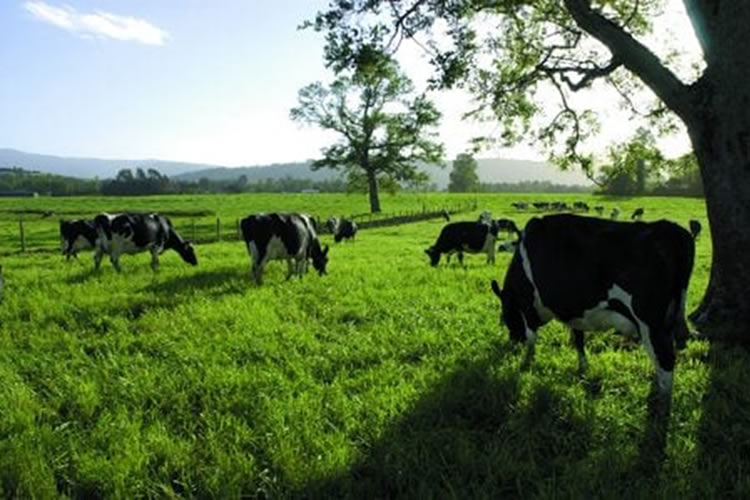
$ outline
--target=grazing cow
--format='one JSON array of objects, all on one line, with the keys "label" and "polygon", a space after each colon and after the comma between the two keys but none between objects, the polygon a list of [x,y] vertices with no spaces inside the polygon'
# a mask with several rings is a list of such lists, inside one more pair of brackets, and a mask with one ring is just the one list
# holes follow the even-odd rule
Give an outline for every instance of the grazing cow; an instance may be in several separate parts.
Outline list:
[{"label": "grazing cow", "polygon": [[686,294],[694,259],[694,242],[689,233],[680,226],[668,221],[625,223],[565,214],[530,219],[525,227],[517,250],[506,273],[503,290],[494,279],[491,288],[501,301],[501,320],[509,330],[512,339],[526,342],[531,359],[538,328],[555,318],[572,328],[574,344],[578,352],[579,370],[583,372],[586,366],[583,331],[613,329],[640,341],[656,366],[658,386],[665,395],[670,394],[675,357],[675,341],[682,347],[688,335],[684,314]]},{"label": "grazing cow", "polygon": [[151,267],[155,272],[159,266],[159,255],[168,249],[175,250],[184,261],[192,265],[197,265],[197,258],[192,244],[184,240],[174,228],[168,218],[157,213],[124,213],[115,215],[105,214],[97,215],[94,220],[98,236],[95,258],[95,268],[98,269],[104,253],[108,254],[113,267],[120,272],[119,258],[123,254],[134,254],[146,251],[150,251],[152,257],[151,262]]},{"label": "grazing cow", "polygon": [[611,210],[610,217],[613,220],[617,220],[621,212],[619,208],[615,207]]},{"label": "grazing cow", "polygon": [[511,205],[513,207],[517,210],[527,210],[528,208],[528,203],[524,202],[512,202]]},{"label": "grazing cow", "polygon": [[441,212],[442,217],[447,221],[449,222],[450,220],[450,216],[449,212],[445,209],[444,208]]},{"label": "grazing cow", "polygon": [[351,219],[343,219],[339,225],[338,229],[334,237],[336,244],[344,239],[349,239],[353,241],[358,229],[355,221]]},{"label": "grazing cow", "polygon": [[495,242],[497,238],[498,229],[496,225],[492,223],[463,221],[450,223],[444,226],[435,244],[424,251],[430,258],[430,262],[433,267],[438,265],[441,254],[446,253],[449,259],[453,253],[458,253],[459,262],[463,265],[463,252],[474,253],[487,253],[487,263],[494,263],[495,257]]},{"label": "grazing cow", "polygon": [[93,249],[96,245],[98,234],[93,220],[78,219],[70,221],[64,220],[60,220],[60,236],[62,253],[68,261],[71,256],[77,258],[77,254],[79,250]]},{"label": "grazing cow", "polygon": [[545,210],[549,209],[551,203],[547,202],[535,202],[531,204],[538,210]]},{"label": "grazing cow", "polygon": [[580,201],[575,201],[573,204],[573,209],[576,210],[580,211],[587,212],[591,209],[590,208],[587,203]]},{"label": "grazing cow", "polygon": [[340,221],[339,217],[332,216],[327,219],[326,223],[326,227],[331,234],[336,234]]},{"label": "grazing cow", "polygon": [[694,239],[697,239],[702,229],[702,227],[699,221],[692,218],[689,222],[689,228],[692,235]]},{"label": "grazing cow", "polygon": [[494,224],[498,231],[502,231],[506,232],[510,234],[520,234],[520,232],[514,221],[510,219],[506,218],[500,218],[496,220],[495,219]]},{"label": "grazing cow", "polygon": [[644,209],[641,207],[637,208],[636,208],[631,216],[632,221],[633,220],[641,220],[644,214]]},{"label": "grazing cow", "polygon": [[295,273],[301,278],[307,269],[308,259],[312,259],[313,266],[320,275],[326,274],[327,256],[329,248],[327,245],[322,249],[317,235],[307,215],[294,213],[286,214],[278,213],[262,214],[251,215],[241,220],[241,229],[252,263],[251,274],[257,284],[262,284],[263,269],[269,260],[286,260],[288,265],[287,280]]}]

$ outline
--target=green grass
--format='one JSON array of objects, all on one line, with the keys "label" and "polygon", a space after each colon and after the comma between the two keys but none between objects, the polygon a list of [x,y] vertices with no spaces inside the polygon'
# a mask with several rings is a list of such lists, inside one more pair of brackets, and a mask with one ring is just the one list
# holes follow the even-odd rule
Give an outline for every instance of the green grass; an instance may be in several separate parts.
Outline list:
[{"label": "green grass", "polygon": [[[422,250],[434,241],[444,221],[434,221],[362,231],[356,243],[331,244],[329,276],[284,281],[285,263],[270,263],[260,289],[249,282],[249,260],[240,241],[197,246],[199,267],[188,267],[173,251],[163,255],[161,272],[152,275],[147,254],[122,258],[123,273],[118,275],[105,261],[99,274],[91,272],[91,254],[66,264],[57,253],[10,254],[0,259],[7,280],[0,312],[0,497],[132,497],[507,498],[675,498],[746,497],[750,492],[750,396],[745,388],[750,372],[747,352],[693,339],[678,357],[671,414],[667,420],[648,403],[653,368],[644,350],[608,333],[588,334],[589,371],[583,380],[576,374],[577,360],[565,329],[555,322],[542,330],[534,363],[522,370],[522,354],[498,323],[498,302],[489,289],[489,279],[503,277],[510,255],[500,253],[494,266],[486,265],[482,256],[466,256],[467,269],[443,264],[431,269]],[[647,218],[703,219],[704,207],[697,199],[604,200],[627,211],[645,205]],[[710,248],[707,231],[699,241],[688,307],[696,306],[708,279]],[[525,221],[509,209],[509,201],[537,196],[480,196],[480,208]],[[270,198],[267,205],[312,211],[316,207],[282,197]],[[344,196],[331,198],[345,213],[357,211]],[[240,210],[217,205],[224,199],[213,197],[217,213],[240,214]],[[171,199],[154,198],[149,206],[161,210]]]}]

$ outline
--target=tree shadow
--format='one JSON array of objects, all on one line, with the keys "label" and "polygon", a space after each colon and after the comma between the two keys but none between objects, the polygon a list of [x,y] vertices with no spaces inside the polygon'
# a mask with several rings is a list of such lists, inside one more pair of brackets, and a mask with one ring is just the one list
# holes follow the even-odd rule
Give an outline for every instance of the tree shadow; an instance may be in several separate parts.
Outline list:
[{"label": "tree shadow", "polygon": [[365,447],[362,458],[350,468],[333,477],[311,481],[292,493],[294,497],[315,498],[427,498],[442,497],[477,498],[518,497],[537,491],[527,472],[530,468],[552,476],[563,463],[546,458],[557,454],[560,441],[550,437],[563,434],[571,444],[563,453],[567,456],[585,456],[589,447],[592,419],[581,417],[563,397],[544,387],[537,387],[524,403],[520,402],[521,386],[517,369],[509,364],[495,370],[490,359],[463,366],[443,379],[402,417],[396,420],[374,444]]},{"label": "tree shadow", "polygon": [[702,398],[702,412],[696,436],[697,453],[693,487],[697,497],[709,498],[714,497],[750,498],[750,391],[747,384],[750,379],[750,353],[743,347],[715,340],[711,342],[706,361],[710,368],[709,384]]}]

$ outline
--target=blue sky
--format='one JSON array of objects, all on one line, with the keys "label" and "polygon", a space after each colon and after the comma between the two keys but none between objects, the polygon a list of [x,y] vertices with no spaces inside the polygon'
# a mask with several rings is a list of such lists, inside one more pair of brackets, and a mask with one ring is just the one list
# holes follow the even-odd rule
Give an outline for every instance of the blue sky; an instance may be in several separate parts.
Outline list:
[{"label": "blue sky", "polygon": [[[297,161],[317,157],[321,147],[333,137],[313,127],[304,127],[289,121],[289,111],[296,103],[298,89],[311,82],[331,78],[322,61],[323,37],[309,30],[298,31],[296,27],[326,5],[326,0],[46,0],[1,0],[0,5],[0,146],[32,152],[70,156],[133,159],[149,158],[221,164],[231,166]],[[468,98],[455,92],[435,97],[445,117],[440,133],[450,157],[464,150],[479,128],[461,122],[459,116],[468,109]],[[508,151],[496,151],[484,156],[542,159],[541,153],[523,147]],[[412,52],[407,69],[426,74],[426,63]]]}]

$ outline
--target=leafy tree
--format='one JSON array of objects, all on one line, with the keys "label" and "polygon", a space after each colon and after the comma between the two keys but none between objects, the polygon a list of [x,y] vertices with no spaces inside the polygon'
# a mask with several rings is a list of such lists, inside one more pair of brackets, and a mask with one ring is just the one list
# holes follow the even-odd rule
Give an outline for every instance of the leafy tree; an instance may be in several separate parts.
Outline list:
[{"label": "leafy tree", "polygon": [[659,176],[666,166],[666,162],[661,152],[658,148],[654,137],[648,130],[640,128],[629,142],[612,146],[608,150],[608,162],[602,167],[597,180],[593,179],[606,193],[618,195],[641,195],[646,193],[647,181],[651,178]]},{"label": "leafy tree", "polygon": [[339,142],[322,149],[323,158],[312,162],[311,169],[329,168],[345,170],[350,180],[360,182],[363,176],[368,190],[371,212],[381,211],[378,189],[386,183],[394,190],[394,183],[419,179],[425,175],[417,170],[417,163],[437,164],[442,162],[443,149],[441,144],[434,142],[434,128],[442,116],[424,94],[412,97],[414,90],[412,83],[400,70],[396,62],[379,54],[362,51],[368,54],[367,60],[354,70],[338,76],[328,88],[318,81],[299,90],[298,107],[291,109],[291,119],[300,122],[314,124],[338,134]]},{"label": "leafy tree", "polygon": [[453,169],[449,176],[449,180],[448,191],[453,192],[475,192],[479,190],[479,178],[477,172],[477,162],[471,155],[463,153],[457,156],[453,163]]},{"label": "leafy tree", "polygon": [[[477,116],[494,116],[501,122],[503,143],[514,143],[523,138],[536,138],[566,167],[577,165],[591,172],[592,157],[580,151],[581,141],[595,134],[599,125],[587,99],[574,99],[574,94],[605,88],[617,90],[624,105],[636,111],[636,105],[630,98],[636,88],[645,86],[657,99],[642,113],[659,126],[665,126],[664,117],[682,121],[690,138],[702,178],[713,245],[710,281],[702,302],[691,318],[706,334],[750,343],[750,303],[745,292],[750,284],[750,231],[740,229],[750,227],[750,86],[750,69],[744,49],[750,17],[750,1],[683,0],[701,50],[702,64],[693,66],[693,75],[681,76],[668,58],[659,58],[656,45],[648,46],[645,38],[665,4],[663,0],[351,0],[331,2],[329,10],[319,13],[310,25],[325,33],[330,47],[327,63],[339,68],[359,66],[359,48],[377,43],[393,50],[405,37],[415,39],[430,52],[437,71],[433,82],[439,86],[465,86],[478,98]],[[556,108],[539,104],[537,91],[550,88],[559,99]],[[430,34],[446,32],[448,41]],[[547,118],[538,128],[534,118]]]}]

